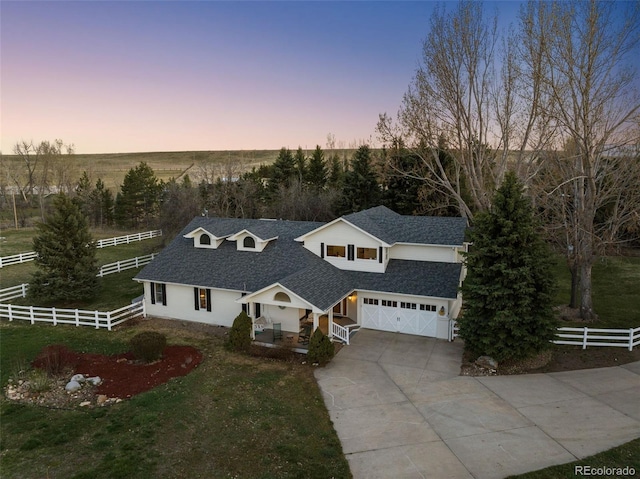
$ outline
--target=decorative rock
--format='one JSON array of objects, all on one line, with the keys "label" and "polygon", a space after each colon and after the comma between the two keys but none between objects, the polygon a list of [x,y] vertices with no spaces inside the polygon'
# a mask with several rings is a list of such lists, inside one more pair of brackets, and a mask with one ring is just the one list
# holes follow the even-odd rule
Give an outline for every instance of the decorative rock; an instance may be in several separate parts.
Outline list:
[{"label": "decorative rock", "polygon": [[84,401],[80,403],[79,406],[82,407],[90,406],[91,404],[91,402],[89,401]]},{"label": "decorative rock", "polygon": [[72,380],[67,383],[65,387],[65,390],[70,393],[80,390],[81,386],[79,382],[75,381]]},{"label": "decorative rock", "polygon": [[79,383],[81,383],[85,381],[85,378],[83,374],[75,374],[75,375],[71,377],[70,381],[75,381]]},{"label": "decorative rock", "polygon": [[493,358],[489,356],[480,356],[475,362],[475,364],[482,368],[489,369],[497,370],[498,366],[498,362]]},{"label": "decorative rock", "polygon": [[98,405],[102,405],[107,402],[107,398],[108,399],[106,395],[99,395],[97,398],[97,403]]},{"label": "decorative rock", "polygon": [[86,379],[87,382],[95,386],[99,385],[102,381],[100,377],[96,376],[97,377],[90,377]]}]

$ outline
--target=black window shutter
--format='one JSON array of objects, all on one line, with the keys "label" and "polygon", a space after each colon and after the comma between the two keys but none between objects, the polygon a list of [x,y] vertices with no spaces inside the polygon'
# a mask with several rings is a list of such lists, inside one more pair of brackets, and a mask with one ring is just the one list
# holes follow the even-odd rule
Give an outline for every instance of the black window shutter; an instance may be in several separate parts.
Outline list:
[{"label": "black window shutter", "polygon": [[207,310],[209,312],[211,312],[212,308],[211,301],[211,291],[210,289],[206,289]]},{"label": "black window shutter", "polygon": [[321,243],[320,245],[321,253],[320,251],[321,255],[320,254],[321,258],[324,258],[325,250],[324,252],[325,248],[325,247],[324,243]]},{"label": "black window shutter", "polygon": [[349,261],[353,261],[354,259],[354,245],[350,244],[349,246],[348,244],[348,259]]},{"label": "black window shutter", "polygon": [[194,288],[194,294],[195,310],[199,310],[199,293],[198,288]]},{"label": "black window shutter", "polygon": [[150,292],[151,304],[155,304],[155,283],[151,282],[150,283]]},{"label": "black window shutter", "polygon": [[381,246],[380,245],[378,253],[379,257],[379,263],[382,263],[383,261],[383,247]]},{"label": "black window shutter", "polygon": [[161,286],[162,288],[162,302],[163,306],[166,306],[167,304],[166,291],[166,284],[163,283]]}]

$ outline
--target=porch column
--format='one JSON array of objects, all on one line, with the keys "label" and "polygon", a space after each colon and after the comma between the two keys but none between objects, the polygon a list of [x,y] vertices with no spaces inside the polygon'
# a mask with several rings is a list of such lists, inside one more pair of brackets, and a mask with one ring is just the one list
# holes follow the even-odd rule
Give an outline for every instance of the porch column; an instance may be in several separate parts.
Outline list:
[{"label": "porch column", "polygon": [[332,331],[333,319],[333,308],[331,308],[330,310],[329,308],[328,319],[328,336],[330,339],[333,335]]},{"label": "porch column", "polygon": [[319,313],[313,313],[313,331],[315,331],[319,326]]},{"label": "porch column", "polygon": [[255,341],[255,319],[254,308],[253,303],[249,302],[251,303],[247,303],[247,310],[248,314],[251,319],[251,325],[252,323],[251,332],[251,339]]}]

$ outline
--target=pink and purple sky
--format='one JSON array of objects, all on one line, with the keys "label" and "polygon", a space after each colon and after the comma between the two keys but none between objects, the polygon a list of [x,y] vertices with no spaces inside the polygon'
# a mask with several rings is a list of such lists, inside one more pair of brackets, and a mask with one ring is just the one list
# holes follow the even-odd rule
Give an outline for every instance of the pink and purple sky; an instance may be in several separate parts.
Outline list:
[{"label": "pink and purple sky", "polygon": [[[9,155],[18,140],[51,141],[58,138],[75,145],[77,153],[104,153],[158,151],[262,149],[323,147],[330,132],[344,148],[357,141],[375,141],[375,127],[379,113],[395,114],[420,60],[421,44],[427,33],[430,14],[436,4],[428,1],[400,2],[236,2],[192,1],[28,2],[0,1],[0,101],[1,151]],[[497,8],[501,16],[513,22],[520,2],[486,2],[488,13]]]}]

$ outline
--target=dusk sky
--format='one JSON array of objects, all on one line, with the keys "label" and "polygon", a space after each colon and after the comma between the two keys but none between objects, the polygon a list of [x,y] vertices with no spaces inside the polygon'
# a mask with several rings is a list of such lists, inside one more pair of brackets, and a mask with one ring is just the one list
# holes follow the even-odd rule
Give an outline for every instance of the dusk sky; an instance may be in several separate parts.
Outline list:
[{"label": "dusk sky", "polygon": [[[434,2],[155,2],[16,2],[3,0],[0,4],[0,120],[2,153],[11,154],[15,143],[23,139],[36,141],[61,139],[75,145],[77,153],[102,153],[159,151],[303,148],[325,147],[328,132],[334,134],[339,146],[347,147],[355,141],[375,141],[375,126],[380,112],[395,115],[420,60],[421,44],[427,33]],[[520,2],[485,2],[488,13],[497,8],[504,23],[514,21]]]}]

